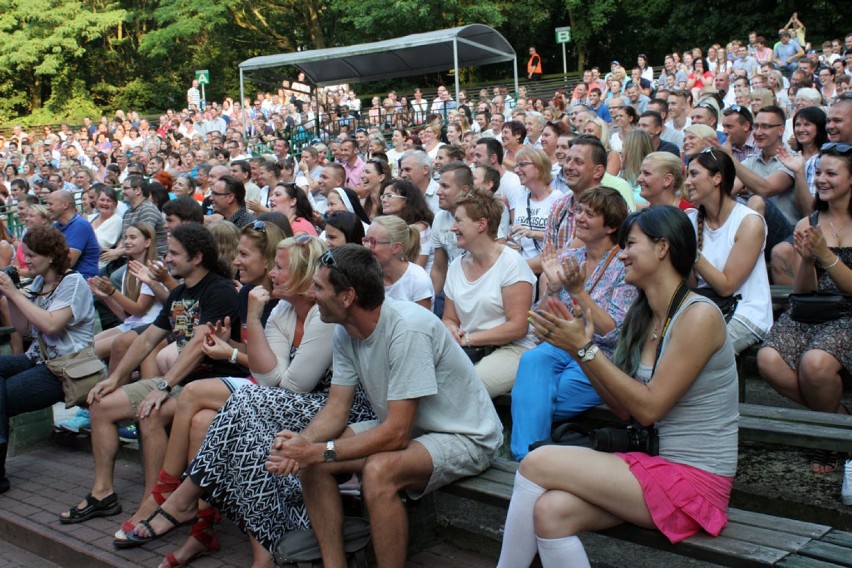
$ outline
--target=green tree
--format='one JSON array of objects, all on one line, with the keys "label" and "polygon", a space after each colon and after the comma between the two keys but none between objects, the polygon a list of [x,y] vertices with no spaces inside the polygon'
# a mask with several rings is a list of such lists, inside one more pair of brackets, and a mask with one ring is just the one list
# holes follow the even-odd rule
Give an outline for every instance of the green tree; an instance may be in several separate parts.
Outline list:
[{"label": "green tree", "polygon": [[120,25],[126,15],[125,11],[98,0],[86,3],[76,0],[0,0],[0,70],[13,77],[18,86],[27,92],[31,109],[39,109],[50,92],[52,78],[77,66],[92,43],[96,42],[111,29]]}]

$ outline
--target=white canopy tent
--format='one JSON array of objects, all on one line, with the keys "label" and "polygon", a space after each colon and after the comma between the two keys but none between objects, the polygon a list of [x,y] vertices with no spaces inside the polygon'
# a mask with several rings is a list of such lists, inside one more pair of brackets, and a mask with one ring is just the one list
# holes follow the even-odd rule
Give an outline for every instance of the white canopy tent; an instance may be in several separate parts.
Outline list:
[{"label": "white canopy tent", "polygon": [[515,91],[518,87],[517,56],[508,41],[497,31],[487,25],[474,24],[454,28],[416,34],[398,38],[366,44],[255,57],[242,62],[239,67],[240,75],[241,101],[245,98],[244,85],[244,73],[272,67],[293,66],[303,72],[314,85],[320,86],[354,82],[361,82],[424,74],[455,69],[455,100],[457,101],[460,88],[458,70],[462,67],[470,67],[512,61]]}]

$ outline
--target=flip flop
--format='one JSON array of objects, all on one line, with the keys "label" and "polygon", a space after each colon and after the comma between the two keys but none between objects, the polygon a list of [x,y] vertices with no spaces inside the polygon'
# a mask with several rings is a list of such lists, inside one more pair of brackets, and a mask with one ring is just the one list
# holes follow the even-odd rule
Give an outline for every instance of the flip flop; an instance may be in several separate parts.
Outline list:
[{"label": "flip flop", "polygon": [[85,522],[93,518],[113,516],[121,513],[122,509],[121,505],[116,494],[112,493],[103,499],[97,499],[90,493],[85,497],[86,505],[83,509],[75,506],[68,510],[68,516],[59,516],[60,523],[65,524],[73,524]]},{"label": "flip flop", "polygon": [[[146,520],[140,521],[137,526],[143,526],[150,535],[146,537],[140,536],[134,531],[127,534],[127,543],[121,546],[121,548],[128,548],[140,546],[167,534],[178,527],[189,525],[195,523],[196,517],[187,520],[182,522],[178,520],[159,506]],[[158,516],[161,516],[173,526],[161,533],[155,532],[149,522]]]}]

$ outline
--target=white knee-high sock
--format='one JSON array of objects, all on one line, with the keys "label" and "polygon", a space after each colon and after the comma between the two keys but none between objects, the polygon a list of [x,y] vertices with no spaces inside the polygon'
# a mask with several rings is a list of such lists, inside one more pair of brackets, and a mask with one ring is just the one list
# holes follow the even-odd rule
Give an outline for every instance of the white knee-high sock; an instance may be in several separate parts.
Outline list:
[{"label": "white knee-high sock", "polygon": [[528,479],[517,472],[515,478],[512,496],[505,525],[501,553],[497,568],[525,568],[529,566],[536,555],[537,549],[533,515],[536,501],[546,490]]},{"label": "white knee-high sock", "polygon": [[590,568],[590,563],[580,540],[576,535],[554,539],[536,538],[539,555],[544,568]]}]

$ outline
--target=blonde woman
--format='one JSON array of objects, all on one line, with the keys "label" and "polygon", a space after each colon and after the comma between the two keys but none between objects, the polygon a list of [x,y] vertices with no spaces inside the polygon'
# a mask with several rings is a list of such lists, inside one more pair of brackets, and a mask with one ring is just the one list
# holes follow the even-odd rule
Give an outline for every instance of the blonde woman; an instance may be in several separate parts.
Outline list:
[{"label": "blonde woman", "polygon": [[610,145],[610,138],[609,125],[598,116],[587,121],[584,126],[583,134],[592,135],[600,140],[607,152],[607,165],[606,172],[614,176],[618,174],[622,166],[622,159],[620,154],[612,149]]},{"label": "blonde woman", "polygon": [[648,206],[665,205],[673,205],[687,212],[694,209],[693,205],[682,197],[681,193],[684,179],[682,162],[679,158],[668,152],[652,152],[646,156],[641,165],[637,182],[640,189],[640,196],[646,201]]},{"label": "blonde woman", "polygon": [[420,254],[420,233],[417,225],[408,225],[399,217],[392,215],[384,215],[375,218],[369,228],[363,241],[363,245],[371,250],[377,258],[382,269],[386,297],[415,302],[430,310],[434,293],[431,279],[422,267],[414,262]]}]

